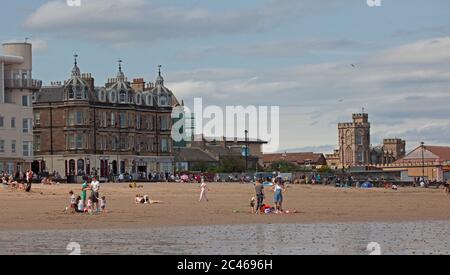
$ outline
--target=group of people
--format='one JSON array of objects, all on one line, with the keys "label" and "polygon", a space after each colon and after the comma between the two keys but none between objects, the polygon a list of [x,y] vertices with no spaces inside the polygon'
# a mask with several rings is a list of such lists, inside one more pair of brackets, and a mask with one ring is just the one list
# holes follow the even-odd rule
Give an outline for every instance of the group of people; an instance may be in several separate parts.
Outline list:
[{"label": "group of people", "polygon": [[[250,205],[252,213],[259,214],[263,213],[264,214],[273,213],[277,214],[284,213],[283,205],[284,199],[284,194],[287,190],[281,178],[276,178],[272,183],[270,179],[265,180],[264,182],[261,178],[257,180],[255,186],[255,197],[251,198]],[[271,207],[265,204],[264,201],[266,196],[265,191],[265,186],[270,186],[274,194],[273,201],[276,207]]]},{"label": "group of people", "polygon": [[19,179],[19,182],[17,177],[16,179],[11,175],[9,175],[3,172],[2,171],[1,176],[0,178],[3,186],[13,189],[18,189],[23,190],[26,192],[31,192],[33,177],[33,173],[31,170],[27,170],[24,176],[24,180],[20,181]]},{"label": "group of people", "polygon": [[[100,183],[95,176],[89,181],[88,179],[84,181],[81,187],[81,195],[77,195],[72,191],[69,192],[70,198],[70,204],[66,211],[70,209],[71,213],[89,213],[91,214],[100,212],[105,213],[107,212],[106,205],[106,197],[104,196],[100,197]],[[87,197],[87,191],[91,191],[89,197]]]}]

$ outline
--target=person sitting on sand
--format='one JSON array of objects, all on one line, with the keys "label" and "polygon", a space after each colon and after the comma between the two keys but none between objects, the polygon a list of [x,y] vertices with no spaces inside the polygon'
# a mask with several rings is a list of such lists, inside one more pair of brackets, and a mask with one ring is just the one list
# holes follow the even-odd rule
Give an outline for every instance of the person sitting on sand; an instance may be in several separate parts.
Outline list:
[{"label": "person sitting on sand", "polygon": [[93,212],[93,204],[91,199],[90,198],[87,200],[87,204],[85,209],[84,210],[85,214],[86,213],[92,214]]},{"label": "person sitting on sand", "polygon": [[136,182],[131,183],[129,184],[129,188],[134,189],[138,188],[142,188],[145,186],[141,185],[137,185]]}]

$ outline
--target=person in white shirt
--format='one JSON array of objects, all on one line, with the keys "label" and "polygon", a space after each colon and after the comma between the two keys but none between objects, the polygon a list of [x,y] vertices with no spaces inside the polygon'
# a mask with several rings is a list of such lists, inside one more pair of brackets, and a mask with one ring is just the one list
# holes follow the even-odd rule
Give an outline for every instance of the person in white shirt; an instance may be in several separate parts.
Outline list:
[{"label": "person in white shirt", "polygon": [[209,190],[209,187],[208,189],[207,185],[203,179],[202,181],[201,188],[200,199],[199,197],[199,202],[202,202],[204,200],[209,201],[207,194]]},{"label": "person in white shirt", "polygon": [[100,194],[99,193],[100,187],[100,183],[95,176],[92,181],[90,186],[91,190],[92,190],[90,199],[95,206],[95,211],[97,211],[98,212],[100,210],[99,205]]}]

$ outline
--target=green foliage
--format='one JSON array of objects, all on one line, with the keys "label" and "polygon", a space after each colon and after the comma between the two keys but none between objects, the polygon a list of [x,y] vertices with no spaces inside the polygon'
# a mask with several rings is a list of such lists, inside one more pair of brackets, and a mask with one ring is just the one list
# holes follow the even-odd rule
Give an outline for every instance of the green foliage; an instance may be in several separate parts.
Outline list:
[{"label": "green foliage", "polygon": [[332,173],[334,171],[331,167],[324,165],[326,166],[323,166],[317,170],[320,173]]},{"label": "green foliage", "polygon": [[300,167],[297,165],[293,163],[285,161],[279,161],[272,163],[272,164],[270,168],[271,171],[278,171],[282,173],[288,173],[298,171],[300,171]]}]

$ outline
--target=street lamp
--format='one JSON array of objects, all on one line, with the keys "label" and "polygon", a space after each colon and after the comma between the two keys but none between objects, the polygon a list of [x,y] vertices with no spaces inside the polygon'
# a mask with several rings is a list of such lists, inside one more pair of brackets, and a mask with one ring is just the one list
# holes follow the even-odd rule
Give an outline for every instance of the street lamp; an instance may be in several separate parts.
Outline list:
[{"label": "street lamp", "polygon": [[248,132],[249,134],[248,130],[245,130],[245,154],[246,168],[246,172],[248,171],[248,167],[249,151],[249,145]]},{"label": "street lamp", "polygon": [[422,178],[424,182],[425,180],[425,164],[424,159],[425,159],[424,157],[425,143],[423,142],[421,142],[422,156]]}]

